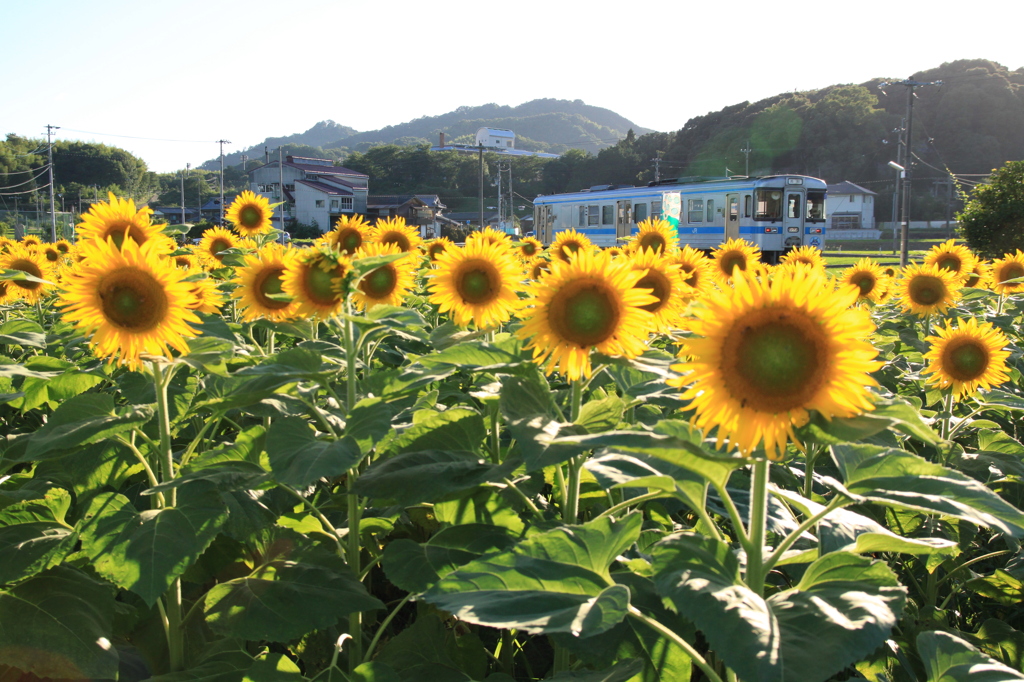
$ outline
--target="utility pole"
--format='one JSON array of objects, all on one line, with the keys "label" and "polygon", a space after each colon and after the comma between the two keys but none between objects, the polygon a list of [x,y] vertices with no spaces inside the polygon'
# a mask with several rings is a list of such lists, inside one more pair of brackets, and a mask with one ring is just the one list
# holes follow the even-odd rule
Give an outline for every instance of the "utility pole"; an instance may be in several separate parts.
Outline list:
[{"label": "utility pole", "polygon": [[942,85],[943,81],[921,82],[908,79],[897,83],[882,83],[877,87],[885,93],[884,88],[890,85],[900,85],[907,88],[906,143],[905,167],[903,183],[903,201],[901,223],[901,239],[900,266],[905,267],[909,261],[909,231],[913,157],[912,135],[913,125],[913,103],[915,96],[915,88],[931,85]]},{"label": "utility pole", "polygon": [[749,140],[748,139],[746,147],[742,148],[740,151],[745,154],[745,176],[749,177],[749,156],[752,151]]},{"label": "utility pole", "polygon": [[249,158],[248,155],[243,154],[241,158],[242,158],[243,164],[243,172],[247,172],[247,162]]},{"label": "utility pole", "polygon": [[654,179],[655,183],[660,182],[660,156],[650,160],[655,164],[655,177]]},{"label": "utility pole", "polygon": [[897,253],[898,235],[896,224],[899,218],[898,207],[899,209],[900,184],[903,173],[904,160],[903,159],[905,140],[904,136],[906,123],[906,119],[902,119],[899,127],[896,131],[898,135],[896,170],[897,171],[893,195],[892,218],[893,239],[892,252],[894,256]]},{"label": "utility pole", "polygon": [[187,164],[186,170],[182,173],[181,180],[181,186],[180,190],[181,196],[181,223],[185,224],[186,220],[185,213],[185,178],[187,175],[190,164]]},{"label": "utility pole", "polygon": [[49,193],[50,197],[51,231],[51,243],[57,242],[56,231],[56,221],[55,211],[54,188],[53,160],[52,149],[52,131],[61,128],[47,124],[48,152]]},{"label": "utility pole", "polygon": [[217,141],[220,146],[220,223],[223,224],[224,220],[224,161],[223,144],[231,144],[231,142],[222,139]]},{"label": "utility pole", "polygon": [[[281,231],[284,232],[285,220],[285,210],[286,202],[284,193],[283,160],[283,151],[281,147],[279,147],[279,187],[280,195],[278,198],[282,202],[280,207],[281,211],[280,226]],[[329,231],[333,226],[328,225],[325,231]]]},{"label": "utility pole", "polygon": [[484,176],[483,153],[483,146],[481,142],[479,145],[479,225],[479,229],[483,229],[484,221]]}]

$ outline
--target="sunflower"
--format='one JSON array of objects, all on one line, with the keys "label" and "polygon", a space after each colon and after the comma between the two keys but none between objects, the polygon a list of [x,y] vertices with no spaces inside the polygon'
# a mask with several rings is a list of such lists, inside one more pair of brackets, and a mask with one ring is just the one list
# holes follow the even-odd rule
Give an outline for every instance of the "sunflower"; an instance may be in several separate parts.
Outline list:
[{"label": "sunflower", "polygon": [[942,389],[951,388],[954,396],[958,398],[975,393],[979,388],[987,390],[1008,380],[1006,361],[1011,352],[1002,349],[1009,343],[1007,337],[988,322],[979,323],[972,317],[954,327],[947,320],[944,328],[938,329],[937,335],[925,338],[931,343],[931,349],[923,356],[930,362],[924,372],[932,375],[926,381]]},{"label": "sunflower", "polygon": [[936,265],[940,268],[951,272],[961,281],[966,280],[979,260],[966,246],[955,244],[955,240],[951,239],[942,244],[933,246],[925,256],[923,261],[925,265]]},{"label": "sunflower", "polygon": [[181,253],[180,254],[174,255],[171,258],[177,268],[190,271],[196,268],[196,259],[191,254]]},{"label": "sunflower", "polygon": [[175,268],[163,255],[159,242],[148,242],[140,246],[130,238],[119,244],[111,237],[105,241],[93,240],[83,247],[87,252],[60,297],[64,318],[89,335],[96,354],[136,369],[141,365],[143,353],[170,357],[170,346],[184,353],[189,350],[185,339],[195,337],[198,332],[187,324],[201,321],[188,307],[192,300],[191,283],[184,281],[186,273]]},{"label": "sunflower", "polygon": [[267,198],[246,189],[236,197],[226,212],[225,216],[226,220],[232,223],[236,232],[243,237],[252,237],[269,232],[272,228],[272,222],[273,210],[270,206]]},{"label": "sunflower", "polygon": [[404,218],[398,217],[391,217],[377,221],[373,228],[372,235],[373,241],[383,244],[393,244],[398,247],[399,251],[406,252],[415,250],[422,240],[416,227],[407,225]]},{"label": "sunflower", "polygon": [[714,288],[715,282],[715,264],[705,256],[703,252],[686,245],[670,258],[680,266],[683,282],[691,289],[689,295],[696,297]]},{"label": "sunflower", "polygon": [[27,247],[22,244],[13,246],[8,253],[0,255],[0,270],[18,270],[49,283],[27,280],[8,280],[8,298],[23,298],[28,303],[34,303],[49,292],[56,277],[53,266],[41,252]]},{"label": "sunflower", "polygon": [[622,247],[618,246],[611,246],[603,249],[610,257],[615,258],[624,255],[626,252]]},{"label": "sunflower", "polygon": [[[349,258],[332,249],[322,247],[307,249],[297,252],[294,258],[287,261],[284,273],[279,276],[283,293],[293,298],[296,306],[294,316],[325,319],[341,312],[344,305],[348,284],[347,280],[351,272],[351,262]],[[269,296],[275,292],[273,282],[263,285],[262,291],[270,301]]]},{"label": "sunflower", "polygon": [[[189,309],[208,314],[218,314],[226,301],[226,297],[220,290],[216,281],[207,277],[199,279],[194,279],[188,282],[190,286],[191,301],[186,305]],[[200,274],[201,271],[194,271],[189,274]]]},{"label": "sunflower", "polygon": [[543,244],[536,238],[527,236],[522,238],[518,246],[518,253],[523,260],[527,261],[539,255],[543,250]]},{"label": "sunflower", "polygon": [[968,273],[964,283],[964,287],[981,288],[986,288],[991,286],[992,274],[992,269],[991,265],[979,259],[970,273]]},{"label": "sunflower", "polygon": [[889,278],[885,275],[881,266],[869,258],[863,258],[845,271],[839,281],[840,286],[852,286],[856,288],[859,300],[879,303],[883,301],[889,288]]},{"label": "sunflower", "polygon": [[471,241],[482,240],[486,242],[509,247],[511,246],[511,240],[510,236],[503,232],[490,227],[486,227],[477,231],[470,232],[466,239],[467,246]]},{"label": "sunflower", "polygon": [[198,247],[198,251],[203,257],[211,259],[215,261],[219,264],[223,257],[220,253],[226,250],[237,246],[239,242],[238,238],[230,231],[222,227],[214,227],[204,231],[202,239]]},{"label": "sunflower", "polygon": [[466,327],[472,320],[479,329],[488,329],[496,327],[507,321],[519,306],[518,292],[522,273],[521,265],[515,255],[504,246],[481,240],[466,243],[464,248],[452,247],[441,253],[437,260],[437,269],[432,276],[429,286],[431,302],[437,304],[441,313],[451,312],[455,323]]},{"label": "sunflower", "polygon": [[34,235],[25,235],[21,241],[21,245],[28,248],[39,248],[42,244],[42,240],[38,237]]},{"label": "sunflower", "polygon": [[850,417],[873,408],[868,387],[876,384],[869,374],[883,364],[874,360],[878,352],[867,339],[875,329],[867,311],[851,307],[858,295],[853,288],[830,290],[823,275],[807,269],[784,270],[769,283],[741,272],[732,279],[735,287],[711,293],[687,325],[695,336],[686,340],[690,360],[672,368],[684,375],[667,381],[670,385],[686,389],[682,396],[697,411],[692,422],[705,431],[717,427],[718,448],[727,440],[746,456],[762,445],[772,459],[782,459],[788,440],[798,442],[792,429],[807,422],[809,409],[828,417]]},{"label": "sunflower", "polygon": [[787,251],[780,259],[780,264],[801,263],[806,264],[813,269],[824,270],[826,264],[820,250],[816,247],[804,245]]},{"label": "sunflower", "polygon": [[629,242],[631,249],[641,252],[649,248],[660,254],[673,253],[679,249],[679,236],[677,231],[672,227],[668,221],[658,218],[648,218],[638,224],[638,231]]},{"label": "sunflower", "polygon": [[533,348],[533,361],[544,366],[547,375],[559,369],[571,380],[591,376],[590,353],[592,349],[610,355],[634,357],[644,351],[646,338],[654,316],[642,307],[659,301],[646,290],[635,287],[645,273],[634,269],[623,259],[614,261],[604,252],[581,248],[570,261],[554,260],[550,263],[551,271],[533,284],[533,297],[526,302],[529,308],[522,313],[523,325],[517,333],[521,338],[529,339],[526,348]]},{"label": "sunflower", "polygon": [[53,245],[61,254],[65,255],[69,254],[72,249],[72,244],[66,239],[63,238],[56,241]]},{"label": "sunflower", "polygon": [[729,282],[736,267],[741,271],[754,270],[760,260],[761,252],[759,247],[742,239],[731,239],[714,249],[711,255],[715,266],[715,273],[722,282]]},{"label": "sunflower", "polygon": [[40,247],[40,251],[45,259],[52,264],[56,265],[59,262],[63,255],[61,251],[53,244],[45,244]]},{"label": "sunflower", "polygon": [[362,215],[343,215],[336,221],[333,230],[324,235],[325,242],[343,254],[350,256],[367,241],[372,230],[371,226],[366,221]]},{"label": "sunflower", "polygon": [[7,253],[10,249],[16,242],[6,237],[0,235],[0,253]]},{"label": "sunflower", "polygon": [[590,239],[585,235],[576,231],[575,229],[571,228],[557,233],[553,242],[550,247],[550,251],[555,258],[568,262],[572,256],[581,252],[588,252],[593,250],[593,245]]},{"label": "sunflower", "polygon": [[[410,255],[379,267],[362,277],[353,293],[353,302],[361,309],[369,309],[379,305],[400,305],[405,296],[412,287],[417,266],[415,259]],[[397,254],[402,252],[397,245],[385,243],[367,243],[356,254],[356,259],[393,254]]]},{"label": "sunflower", "polygon": [[287,248],[277,244],[269,244],[253,254],[247,254],[244,258],[245,264],[237,269],[233,282],[238,286],[234,293],[239,302],[242,319],[250,322],[262,318],[274,321],[281,321],[289,319],[299,314],[299,304],[295,298],[291,300],[280,300],[277,296],[284,293],[283,278],[288,270],[295,268],[299,253],[293,249]]},{"label": "sunflower", "polygon": [[449,249],[454,248],[454,244],[448,237],[439,237],[426,244],[425,249],[425,254],[431,263],[435,263],[440,255]]},{"label": "sunflower", "polygon": [[934,313],[944,313],[947,307],[955,302],[960,297],[960,280],[951,272],[940,268],[936,265],[919,265],[913,264],[907,266],[896,284],[901,303],[905,310],[922,317]]},{"label": "sunflower", "polygon": [[1018,249],[1014,254],[1006,254],[1002,259],[998,259],[993,262],[991,279],[994,292],[1003,295],[1024,291],[1024,282],[1011,282],[1010,280],[1024,277],[1024,252]]},{"label": "sunflower", "polygon": [[692,289],[684,282],[681,267],[653,248],[649,247],[637,251],[630,255],[628,259],[634,270],[645,272],[634,288],[650,290],[651,295],[656,298],[656,302],[641,307],[653,314],[651,332],[663,333],[679,327],[683,307],[686,301],[692,297]]},{"label": "sunflower", "polygon": [[140,245],[155,239],[161,243],[161,252],[170,253],[174,247],[173,240],[162,233],[160,225],[154,225],[151,221],[152,210],[146,207],[136,210],[133,199],[121,200],[112,193],[108,193],[109,201],[94,203],[87,213],[81,215],[82,222],[77,225],[80,240],[90,240],[105,241],[109,236],[119,247],[128,237]]},{"label": "sunflower", "polygon": [[898,266],[883,266],[883,271],[886,276],[890,278],[895,279],[897,275],[901,273],[901,268]]},{"label": "sunflower", "polygon": [[542,257],[537,257],[526,263],[526,272],[528,279],[537,280],[550,271],[550,261]]}]

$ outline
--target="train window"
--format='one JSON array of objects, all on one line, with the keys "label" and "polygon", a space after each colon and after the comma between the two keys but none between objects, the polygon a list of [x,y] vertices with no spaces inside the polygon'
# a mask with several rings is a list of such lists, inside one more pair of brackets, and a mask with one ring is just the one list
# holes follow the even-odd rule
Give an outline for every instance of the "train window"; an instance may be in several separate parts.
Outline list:
[{"label": "train window", "polygon": [[799,219],[801,215],[801,194],[789,194],[787,204],[787,214],[789,218]]},{"label": "train window", "polygon": [[806,216],[808,221],[813,222],[825,222],[825,193],[822,191],[808,191],[806,205]]},{"label": "train window", "polygon": [[651,219],[660,219],[662,212],[662,201],[652,201],[651,206]]},{"label": "train window", "polygon": [[752,199],[751,195],[744,195],[744,217],[751,217],[752,203]]},{"label": "train window", "polygon": [[615,206],[611,205],[602,206],[602,225],[611,225],[615,224],[615,215],[614,217]]},{"label": "train window", "polygon": [[647,218],[647,203],[639,203],[634,205],[634,222],[639,223]]},{"label": "train window", "polygon": [[587,223],[587,206],[579,206],[578,209],[579,216],[578,217],[578,227],[585,227]]},{"label": "train window", "polygon": [[597,225],[599,220],[599,207],[595,205],[588,207],[588,225]]},{"label": "train window", "polygon": [[710,223],[714,222],[715,218],[714,207],[714,199],[707,199],[707,222]]},{"label": "train window", "polygon": [[756,209],[755,220],[778,220],[782,218],[782,207],[783,203],[781,190],[763,189],[758,189],[756,192]]},{"label": "train window", "polygon": [[703,222],[704,208],[704,199],[688,199],[688,223],[699,223]]}]

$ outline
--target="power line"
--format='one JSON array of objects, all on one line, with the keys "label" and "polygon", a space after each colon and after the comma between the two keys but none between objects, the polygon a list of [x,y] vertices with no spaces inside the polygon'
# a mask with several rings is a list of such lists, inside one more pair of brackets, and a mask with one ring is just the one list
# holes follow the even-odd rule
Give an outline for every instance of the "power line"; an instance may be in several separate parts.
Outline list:
[{"label": "power line", "polygon": [[30,190],[23,191],[19,192],[1,193],[0,192],[0,196],[13,196],[17,195],[30,194],[46,189],[51,186],[49,184]]},{"label": "power line", "polygon": [[36,176],[20,183],[13,185],[4,187],[0,187],[0,190],[4,190],[13,189],[17,187],[31,183],[37,180],[45,174],[48,168],[46,168]]},{"label": "power line", "polygon": [[96,132],[64,128],[67,131],[100,136],[153,141],[157,141],[181,143],[193,143],[214,144],[219,141],[201,140],[192,140],[172,139],[122,135]]}]

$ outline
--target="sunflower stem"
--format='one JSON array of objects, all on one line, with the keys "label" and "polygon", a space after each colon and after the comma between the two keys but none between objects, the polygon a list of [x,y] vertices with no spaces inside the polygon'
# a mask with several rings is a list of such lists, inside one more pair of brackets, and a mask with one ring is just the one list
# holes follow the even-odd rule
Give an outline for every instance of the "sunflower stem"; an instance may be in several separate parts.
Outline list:
[{"label": "sunflower stem", "polygon": [[757,594],[763,596],[764,586],[764,566],[763,553],[765,544],[768,496],[767,486],[769,477],[769,461],[765,459],[758,459],[753,462],[753,475],[751,484],[749,526],[750,542],[747,552],[746,579],[747,586]]},{"label": "sunflower stem", "polygon": [[350,414],[356,402],[356,370],[357,354],[354,337],[354,325],[352,319],[352,314],[350,298],[346,297],[345,303],[344,332],[344,338],[346,357],[346,414]]},{"label": "sunflower stem", "polygon": [[703,672],[710,682],[722,682],[721,678],[714,669],[698,651],[677,633],[655,619],[648,616],[631,604],[628,608],[628,614],[646,625],[659,634],[675,644],[685,652],[699,669]]},{"label": "sunflower stem", "polygon": [[365,655],[361,661],[364,663],[369,661],[381,637],[388,626],[398,613],[413,597],[415,593],[408,593],[388,615],[378,628],[367,649]]},{"label": "sunflower stem", "polygon": [[953,391],[951,388],[943,398],[943,408],[941,426],[941,436],[943,440],[949,440],[953,405]]},{"label": "sunflower stem", "polygon": [[[582,454],[571,458],[568,463],[568,480],[566,490],[565,504],[563,508],[563,522],[569,524],[575,524],[578,519],[579,500],[581,480],[581,469],[585,458]],[[570,412],[570,419],[573,423],[578,420],[581,408],[583,387],[581,379],[575,379],[570,382],[571,393]]]},{"label": "sunflower stem", "polygon": [[[160,436],[160,454],[162,458],[162,466],[163,482],[172,481],[175,476],[169,414],[168,388],[176,367],[172,365],[165,374],[161,368],[159,361],[153,361],[151,365],[157,404],[158,421]],[[174,580],[164,597],[166,616],[165,626],[167,639],[170,671],[176,672],[184,669],[184,640],[181,628],[182,599],[180,578]],[[171,488],[165,498],[165,503],[172,508],[176,506],[176,488]]]},{"label": "sunflower stem", "polygon": [[[347,479],[348,495],[348,523],[347,548],[347,562],[357,579],[360,574],[360,521],[361,511],[359,499],[353,490],[358,470],[354,466],[349,472]],[[362,662],[363,656],[362,625],[362,615],[359,611],[349,614],[349,633],[352,637],[349,659],[349,668],[352,672]]]},{"label": "sunflower stem", "polygon": [[501,464],[500,436],[501,424],[501,415],[496,401],[492,401],[495,402],[491,416],[491,455],[492,463],[497,464]]}]

